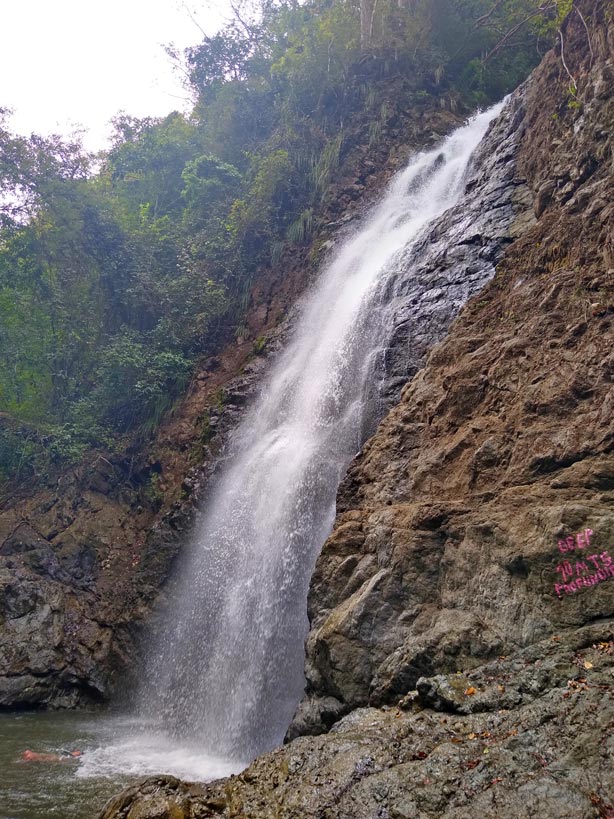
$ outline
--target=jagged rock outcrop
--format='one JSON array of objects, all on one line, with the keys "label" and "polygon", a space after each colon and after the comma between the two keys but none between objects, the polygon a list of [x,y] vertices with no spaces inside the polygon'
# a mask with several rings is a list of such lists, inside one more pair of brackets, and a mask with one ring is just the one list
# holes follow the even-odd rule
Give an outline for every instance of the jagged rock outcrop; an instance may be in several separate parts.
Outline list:
[{"label": "jagged rock outcrop", "polygon": [[[159,817],[319,817],[352,819],[574,817],[613,817],[614,779],[611,762],[614,715],[614,235],[614,24],[611,2],[585,0],[564,24],[565,67],[557,50],[548,54],[525,88],[525,126],[516,172],[532,189],[535,219],[506,250],[493,281],[469,304],[352,465],[338,495],[338,521],[318,560],[309,600],[311,630],[307,645],[308,694],[292,729],[293,734],[322,731],[348,712],[327,734],[300,737],[254,762],[244,773],[194,791],[175,780],[151,780],[124,793],[103,812],[104,819]],[[571,95],[569,72],[578,88]]]},{"label": "jagged rock outcrop", "polygon": [[135,602],[130,580],[144,544],[137,514],[131,520],[117,513],[121,506],[119,499],[103,492],[116,480],[121,467],[102,458],[62,480],[55,490],[41,493],[16,507],[5,509],[0,516],[0,707],[33,706],[50,703],[66,707],[81,702],[97,702],[106,695],[108,682],[100,667],[103,663],[120,664],[127,639],[126,635],[113,639],[113,626],[126,621],[126,607]]},{"label": "jagged rock outcrop", "polygon": [[465,177],[465,191],[460,203],[434,222],[422,238],[398,260],[397,273],[390,285],[388,297],[391,303],[388,346],[383,355],[380,391],[383,407],[389,409],[398,403],[401,389],[424,364],[427,353],[443,338],[453,320],[470,297],[479,292],[494,275],[496,266],[510,242],[521,234],[535,221],[531,193],[517,167],[518,148],[526,132],[524,91],[514,94],[477,149]]}]

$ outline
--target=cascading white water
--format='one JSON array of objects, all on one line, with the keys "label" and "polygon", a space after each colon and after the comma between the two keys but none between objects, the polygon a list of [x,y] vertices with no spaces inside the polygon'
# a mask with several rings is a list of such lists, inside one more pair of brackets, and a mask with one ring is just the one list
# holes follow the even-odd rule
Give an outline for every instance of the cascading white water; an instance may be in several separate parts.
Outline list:
[{"label": "cascading white water", "polygon": [[167,732],[214,755],[242,763],[281,742],[302,693],[307,590],[314,563],[334,520],[336,490],[348,464],[359,448],[373,411],[368,396],[373,393],[374,363],[387,338],[385,290],[410,245],[423,235],[425,228],[460,198],[469,158],[501,106],[495,106],[456,131],[434,150],[418,154],[394,180],[381,201],[334,253],[307,300],[287,348],[275,362],[260,395],[233,437],[232,454],[208,502],[207,510],[185,565],[163,639],[151,654],[144,697],[150,717],[161,720]]}]

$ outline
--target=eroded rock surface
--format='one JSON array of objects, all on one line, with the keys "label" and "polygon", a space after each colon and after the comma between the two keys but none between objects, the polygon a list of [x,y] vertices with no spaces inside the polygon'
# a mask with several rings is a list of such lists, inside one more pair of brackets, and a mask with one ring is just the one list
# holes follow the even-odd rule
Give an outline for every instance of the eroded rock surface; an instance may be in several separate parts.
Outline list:
[{"label": "eroded rock surface", "polygon": [[[469,304],[352,465],[338,495],[339,518],[317,564],[309,600],[311,628],[307,646],[308,691],[289,735],[308,734],[257,760],[242,774],[195,790],[176,780],[152,779],[108,804],[103,819],[147,817],[325,817],[329,819],[541,818],[610,819],[614,814],[614,770],[611,765],[614,718],[614,357],[614,142],[614,26],[611,3],[587,0],[568,19],[563,31],[567,71],[556,51],[547,56],[526,87],[523,139],[516,172],[531,188],[535,221],[527,219],[499,262],[495,279]],[[577,99],[569,96],[569,70],[578,85]]]},{"label": "eroded rock surface", "polygon": [[517,166],[518,149],[526,131],[524,89],[517,91],[492,126],[475,153],[464,179],[464,194],[459,204],[437,219],[417,242],[399,258],[396,275],[389,285],[389,341],[382,360],[380,391],[381,401],[379,421],[384,411],[398,403],[401,389],[424,364],[427,353],[443,338],[453,320],[470,297],[479,292],[494,275],[496,266],[510,242],[534,223],[531,192]]},{"label": "eroded rock surface", "polygon": [[[416,684],[418,677],[467,667],[530,644],[564,627],[573,628],[612,614],[614,584],[603,583],[572,593],[558,593],[564,559],[568,559],[574,576],[598,570],[585,556],[614,551],[613,481],[614,395],[612,360],[614,306],[612,168],[613,85],[602,82],[612,67],[612,28],[603,5],[596,4],[592,20],[592,63],[582,22],[573,15],[566,31],[580,88],[582,107],[569,106],[558,56],[551,52],[526,88],[525,137],[518,165],[534,192],[539,221],[509,248],[493,282],[464,311],[447,340],[433,351],[426,366],[403,391],[401,402],[393,409],[351,467],[339,493],[337,524],[317,563],[309,600],[311,628],[307,646],[308,697],[290,733],[322,730],[331,717],[317,718],[319,697],[328,715],[332,712],[331,697],[338,702],[335,716],[354,707],[389,703]],[[585,529],[593,530],[591,545],[568,554],[559,551],[557,540]],[[555,180],[545,209],[538,195],[546,179]],[[587,569],[575,569],[580,557]]]},{"label": "eroded rock surface", "polygon": [[[111,800],[99,819],[202,819],[206,817],[312,819],[431,819],[435,816],[450,819],[556,817],[560,819],[589,819],[610,816],[614,772],[612,768],[614,704],[614,623],[610,621],[561,636],[555,635],[509,657],[503,657],[465,674],[452,674],[419,681],[419,690],[388,709],[359,708],[343,719],[325,736],[301,738],[256,760],[243,774],[205,786],[188,785],[170,777],[154,777]],[[433,692],[452,692],[441,697]]]}]

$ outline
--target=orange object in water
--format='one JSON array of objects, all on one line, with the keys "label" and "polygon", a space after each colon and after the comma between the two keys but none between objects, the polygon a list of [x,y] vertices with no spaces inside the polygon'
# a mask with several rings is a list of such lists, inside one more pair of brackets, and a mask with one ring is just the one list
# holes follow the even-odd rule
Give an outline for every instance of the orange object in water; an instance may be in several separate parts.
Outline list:
[{"label": "orange object in water", "polygon": [[26,749],[21,755],[21,760],[25,762],[60,762],[69,760],[81,756],[82,752],[78,750],[67,752],[62,754],[44,753],[39,753]]}]

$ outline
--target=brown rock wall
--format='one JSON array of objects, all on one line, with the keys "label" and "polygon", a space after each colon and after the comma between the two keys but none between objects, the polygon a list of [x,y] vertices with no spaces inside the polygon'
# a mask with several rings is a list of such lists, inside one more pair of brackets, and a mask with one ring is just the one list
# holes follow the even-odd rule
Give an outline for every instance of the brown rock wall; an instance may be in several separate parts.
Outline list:
[{"label": "brown rock wall", "polygon": [[[350,469],[338,495],[339,519],[317,563],[310,594],[309,609],[312,627],[306,648],[311,715],[318,696],[336,697],[342,711],[360,705],[390,702],[414,686],[420,676],[469,667],[535,642],[562,628],[574,628],[614,613],[614,585],[606,582],[571,593],[555,593],[563,559],[581,557],[588,567],[579,574],[589,576],[602,564],[586,563],[586,552],[566,556],[557,549],[558,539],[589,527],[593,532],[590,554],[614,553],[614,455],[614,375],[611,368],[614,333],[614,274],[610,258],[614,227],[612,145],[614,114],[614,85],[606,82],[613,65],[613,29],[606,3],[592,3],[583,10],[591,15],[588,35],[579,14],[572,14],[564,32],[567,65],[578,83],[577,98],[568,94],[568,79],[557,52],[548,55],[527,86],[526,134],[518,164],[534,192],[539,221],[509,248],[492,283],[466,307],[447,339],[432,352],[425,368],[405,387],[400,404],[392,410]],[[547,205],[539,198],[546,185],[549,191]]]}]

